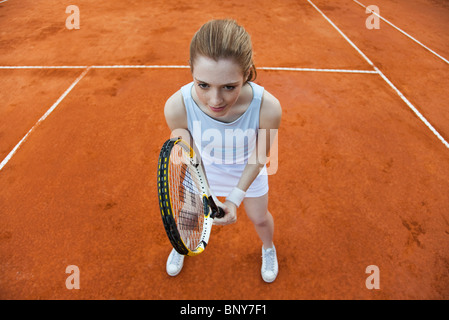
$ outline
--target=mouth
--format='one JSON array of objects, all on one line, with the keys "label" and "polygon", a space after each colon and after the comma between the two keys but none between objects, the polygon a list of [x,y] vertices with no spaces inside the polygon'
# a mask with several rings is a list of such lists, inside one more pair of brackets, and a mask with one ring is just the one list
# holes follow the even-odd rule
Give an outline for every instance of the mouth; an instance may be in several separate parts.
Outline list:
[{"label": "mouth", "polygon": [[215,112],[221,112],[226,106],[219,107],[215,107],[209,106],[210,109]]}]

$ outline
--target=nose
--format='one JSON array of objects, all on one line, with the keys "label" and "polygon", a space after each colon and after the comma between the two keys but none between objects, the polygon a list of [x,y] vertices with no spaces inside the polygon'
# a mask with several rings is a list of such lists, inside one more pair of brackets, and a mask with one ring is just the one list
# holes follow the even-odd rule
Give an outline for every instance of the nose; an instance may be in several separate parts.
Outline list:
[{"label": "nose", "polygon": [[219,90],[213,90],[209,99],[209,102],[210,106],[215,107],[221,106],[222,102],[223,104],[223,99]]}]

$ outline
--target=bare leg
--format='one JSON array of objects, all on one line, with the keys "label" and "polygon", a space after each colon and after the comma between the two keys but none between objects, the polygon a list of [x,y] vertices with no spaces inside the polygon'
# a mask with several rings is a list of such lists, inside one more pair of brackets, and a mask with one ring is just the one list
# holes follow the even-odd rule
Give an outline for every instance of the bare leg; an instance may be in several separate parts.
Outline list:
[{"label": "bare leg", "polygon": [[257,233],[263,244],[264,249],[267,249],[273,247],[273,243],[274,223],[273,218],[271,214],[268,210],[268,193],[263,196],[254,198],[245,198],[244,201],[245,210],[249,218],[253,223]]}]

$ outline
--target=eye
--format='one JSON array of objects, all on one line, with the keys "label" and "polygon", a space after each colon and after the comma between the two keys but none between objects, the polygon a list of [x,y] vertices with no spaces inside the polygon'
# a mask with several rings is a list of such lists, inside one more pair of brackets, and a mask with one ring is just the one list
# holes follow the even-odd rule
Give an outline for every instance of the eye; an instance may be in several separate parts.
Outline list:
[{"label": "eye", "polygon": [[235,86],[225,86],[224,88],[229,91],[231,91],[235,89]]},{"label": "eye", "polygon": [[208,84],[204,83],[198,83],[198,87],[200,87],[202,89],[207,89],[209,87]]}]

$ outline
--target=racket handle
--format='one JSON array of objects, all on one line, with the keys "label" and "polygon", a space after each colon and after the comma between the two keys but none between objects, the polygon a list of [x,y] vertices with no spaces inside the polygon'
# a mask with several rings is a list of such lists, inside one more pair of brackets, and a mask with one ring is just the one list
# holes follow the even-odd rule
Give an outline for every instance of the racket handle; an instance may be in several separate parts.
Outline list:
[{"label": "racket handle", "polygon": [[211,196],[208,197],[209,201],[209,206],[210,206],[212,210],[211,217],[214,218],[220,218],[224,217],[225,213],[223,209],[215,204],[215,202]]},{"label": "racket handle", "polygon": [[225,213],[224,210],[220,207],[218,207],[218,211],[215,216],[215,218],[220,218],[224,217]]}]

